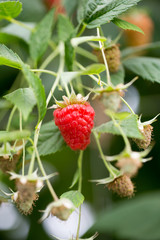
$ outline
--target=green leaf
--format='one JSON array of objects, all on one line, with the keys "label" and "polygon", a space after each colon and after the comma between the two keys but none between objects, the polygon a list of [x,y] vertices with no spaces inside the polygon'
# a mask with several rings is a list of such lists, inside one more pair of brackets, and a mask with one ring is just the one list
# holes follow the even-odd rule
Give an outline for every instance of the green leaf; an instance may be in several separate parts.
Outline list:
[{"label": "green leaf", "polygon": [[87,75],[98,74],[104,71],[105,69],[105,65],[103,64],[92,64],[88,66],[85,70],[74,72],[63,72],[61,75],[61,80],[62,84],[67,84],[77,77],[83,75]]},{"label": "green leaf", "polygon": [[23,115],[24,120],[27,120],[33,108],[36,103],[36,100],[33,92],[32,89],[28,88],[22,88],[4,96],[4,98],[5,98],[13,104],[22,112],[22,117]]},{"label": "green leaf", "polygon": [[13,131],[9,132],[5,131],[0,131],[0,142],[14,141],[15,140],[26,139],[30,137],[31,133],[31,132],[27,130],[22,130],[24,131]]},{"label": "green leaf", "polygon": [[81,71],[81,75],[87,75],[98,74],[104,71],[106,70],[104,69],[106,69],[104,64],[92,64],[85,69],[86,70]]},{"label": "green leaf", "polygon": [[84,18],[83,22],[87,25],[88,28],[94,28],[106,23],[112,20],[116,17],[124,12],[128,9],[137,4],[140,0],[113,0],[109,1],[103,0],[96,1],[98,0],[88,0],[86,5],[85,8]]},{"label": "green leaf", "polygon": [[71,44],[71,43],[70,39],[71,41],[70,37],[65,43],[65,62],[68,70],[71,71],[72,71],[73,67],[73,64],[75,56],[75,50]]},{"label": "green leaf", "polygon": [[112,21],[114,24],[121,28],[125,30],[133,30],[141,33],[144,34],[144,32],[137,26],[124,20],[118,18],[114,18]]},{"label": "green leaf", "polygon": [[90,41],[104,41],[108,40],[104,37],[90,36],[86,36],[82,37],[72,38],[71,41],[72,46],[75,47],[79,45],[80,44]]},{"label": "green leaf", "polygon": [[153,42],[155,43],[146,44],[141,46],[131,47],[125,48],[125,49],[121,51],[121,58],[122,60],[127,57],[134,55],[145,50],[149,50],[160,49],[160,42]]},{"label": "green leaf", "polygon": [[78,168],[74,175],[71,186],[68,188],[72,188],[74,186],[76,186],[74,185],[78,182],[79,178],[79,171]]},{"label": "green leaf", "polygon": [[84,196],[78,191],[69,191],[64,193],[59,197],[62,198],[66,198],[73,202],[74,206],[77,208],[82,204],[84,200]]},{"label": "green leaf", "polygon": [[15,18],[21,13],[22,9],[22,3],[18,1],[4,1],[0,2],[0,19]]},{"label": "green leaf", "polygon": [[40,134],[38,144],[38,148],[39,154],[44,156],[47,155],[55,153],[58,151],[60,151],[64,146],[64,141],[62,136],[58,128],[55,124],[54,121],[53,121],[42,125],[40,132]]},{"label": "green leaf", "polygon": [[8,49],[5,45],[1,44],[0,45],[0,65],[4,65],[9,66],[11,67],[20,69],[21,67],[21,62],[22,62],[20,58],[19,58],[17,54],[15,54],[12,50]]},{"label": "green leaf", "polygon": [[128,59],[125,61],[124,62],[125,67],[129,69],[129,70],[142,77],[143,79],[150,80],[150,81],[160,83],[160,59],[149,57],[133,57],[135,58]]},{"label": "green leaf", "polygon": [[[116,120],[116,124],[119,124],[122,129],[127,137],[136,138],[142,138],[142,136],[138,128],[137,117],[137,115],[130,114],[130,115],[125,118],[124,118],[121,120]],[[119,130],[115,125],[113,121],[109,121],[109,122],[103,124],[99,126],[94,129],[95,130],[100,133],[109,133],[118,135],[122,135],[121,134]]]},{"label": "green leaf", "polygon": [[83,20],[85,16],[85,10],[86,4],[88,0],[82,0],[78,2],[77,17],[78,22],[81,23]]},{"label": "green leaf", "polygon": [[[23,27],[13,23],[12,23],[10,24],[9,24],[3,28],[1,28],[1,34],[3,33],[4,35],[4,33],[10,36],[8,36],[8,38],[12,38],[14,37],[18,42],[18,40],[22,40],[26,43],[28,44],[29,42],[30,37],[31,33],[32,32],[27,29]],[[22,22],[26,25],[32,29],[32,27],[33,29],[35,25],[34,23]]]},{"label": "green leaf", "polygon": [[24,64],[22,64],[22,71],[31,88],[32,88],[35,95],[36,100],[37,102],[39,114],[39,121],[41,121],[44,117],[46,113],[46,102],[45,91],[40,79],[40,78],[31,71],[28,65]]},{"label": "green leaf", "polygon": [[114,86],[117,86],[119,84],[124,84],[125,73],[123,65],[121,65],[119,69],[116,73],[112,73],[111,76],[111,80]]},{"label": "green leaf", "polygon": [[54,9],[52,9],[42,20],[41,22],[37,24],[37,25],[33,31],[31,35],[30,42],[30,54],[33,60],[36,62],[40,59],[46,50],[50,39],[51,38],[53,19]]},{"label": "green leaf", "polygon": [[65,16],[63,15],[59,15],[58,18],[58,32],[59,40],[64,42],[69,39],[72,34],[74,30],[74,28],[72,24],[69,19]]},{"label": "green leaf", "polygon": [[93,228],[92,231],[98,231],[101,233],[110,233],[119,239],[138,240],[156,240],[160,239],[160,231],[159,227],[160,217],[160,209],[159,205],[160,193],[159,191],[155,192],[152,191],[151,193],[143,194],[131,200],[126,200],[117,204],[114,204],[111,209],[104,209]]}]

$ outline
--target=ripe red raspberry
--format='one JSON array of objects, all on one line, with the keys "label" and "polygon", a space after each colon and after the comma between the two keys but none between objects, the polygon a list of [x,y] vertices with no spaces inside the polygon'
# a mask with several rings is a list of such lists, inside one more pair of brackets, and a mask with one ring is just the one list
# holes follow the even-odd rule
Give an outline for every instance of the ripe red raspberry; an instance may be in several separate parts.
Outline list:
[{"label": "ripe red raspberry", "polygon": [[44,2],[44,3],[48,9],[51,9],[52,7],[56,8],[56,14],[60,13],[61,14],[65,14],[65,12],[66,12],[62,2],[62,0],[43,0]]},{"label": "ripe red raspberry", "polygon": [[83,150],[87,147],[90,142],[90,138],[91,130],[92,129],[94,124],[93,121],[95,113],[93,108],[92,108],[88,102],[83,103],[85,104],[80,103],[70,104],[67,106],[63,108],[59,108],[55,110],[53,114],[55,119],[55,123],[58,127],[65,141],[70,147],[73,150]]}]

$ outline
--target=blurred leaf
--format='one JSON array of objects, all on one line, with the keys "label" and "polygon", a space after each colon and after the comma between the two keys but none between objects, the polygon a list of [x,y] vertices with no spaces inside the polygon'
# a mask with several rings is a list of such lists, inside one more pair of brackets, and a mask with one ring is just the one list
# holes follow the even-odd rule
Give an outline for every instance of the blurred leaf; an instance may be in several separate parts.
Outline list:
[{"label": "blurred leaf", "polygon": [[104,210],[102,214],[98,218],[98,220],[94,226],[93,231],[95,229],[101,233],[112,233],[116,236],[121,239],[148,240],[156,240],[160,239],[160,230],[159,226],[160,218],[160,192],[153,192],[144,194],[135,198],[131,200],[126,200],[118,204],[114,204],[111,209]]},{"label": "blurred leaf", "polygon": [[20,111],[22,112],[22,117],[23,115],[24,120],[27,120],[33,108],[36,103],[36,100],[33,92],[32,89],[28,88],[21,88],[11,93],[4,96],[7,100],[14,104],[19,110]]},{"label": "blurred leaf", "polygon": [[45,91],[40,79],[40,78],[31,71],[28,65],[24,64],[22,64],[22,70],[25,77],[31,87],[32,88],[35,95],[38,107],[39,115],[39,121],[41,121],[44,117],[46,113],[46,102]]},{"label": "blurred leaf", "polygon": [[155,42],[153,43],[147,44],[140,46],[135,47],[131,47],[125,48],[125,49],[121,51],[121,57],[122,59],[136,54],[143,51],[144,50],[149,50],[156,49],[160,48],[160,42]]},{"label": "blurred leaf", "polygon": [[59,40],[64,42],[69,39],[72,34],[74,30],[74,28],[71,22],[67,17],[63,15],[59,15],[58,18],[58,32]]},{"label": "blurred leaf", "polygon": [[58,32],[59,40],[65,42],[65,62],[67,67],[69,71],[72,71],[73,61],[74,61],[75,51],[72,45],[71,44],[71,38],[74,37],[75,37],[75,31],[73,26],[71,22],[67,17],[63,15],[59,15],[58,20]]},{"label": "blurred leaf", "polygon": [[72,71],[73,67],[73,64],[75,56],[75,50],[71,44],[71,38],[69,38],[65,43],[65,62],[68,70],[71,71]]},{"label": "blurred leaf", "polygon": [[59,197],[62,198],[66,198],[73,202],[74,206],[77,208],[82,204],[84,200],[84,196],[78,191],[69,191],[64,193]]},{"label": "blurred leaf", "polygon": [[117,86],[119,84],[123,84],[124,83],[125,73],[123,65],[121,65],[119,69],[116,73],[112,73],[111,76],[111,80],[114,86]]},{"label": "blurred leaf", "polygon": [[2,110],[3,109],[7,109],[12,107],[12,104],[7,101],[4,99],[0,99],[0,109]]},{"label": "blurred leaf", "polygon": [[50,38],[51,38],[52,28],[54,9],[52,9],[41,21],[41,22],[37,24],[37,25],[33,31],[31,35],[30,42],[30,54],[33,60],[36,62],[41,58],[47,48]]},{"label": "blurred leaf", "polygon": [[79,171],[78,168],[74,175],[71,186],[68,188],[72,188],[74,186],[76,186],[74,185],[78,182],[79,178]]},{"label": "blurred leaf", "polygon": [[54,121],[53,121],[42,125],[40,132],[40,134],[38,144],[38,148],[39,154],[44,156],[47,155],[55,153],[63,148],[64,144],[64,141],[62,136],[58,128],[55,124]]},{"label": "blurred leaf", "polygon": [[98,1],[96,0],[88,0],[85,7],[84,19],[83,21],[87,26],[89,28],[94,28],[106,23],[112,20],[119,15],[124,12],[131,7],[137,4],[140,0],[131,0],[133,1],[127,0],[113,0],[109,1],[103,0]]},{"label": "blurred leaf", "polygon": [[[1,33],[5,33],[9,35],[8,38],[15,37],[19,38],[20,39],[21,39],[27,43],[29,42],[31,31],[30,31],[27,29],[26,29],[23,27],[16,24],[10,23],[12,24],[9,24],[5,27],[1,29]],[[22,22],[26,25],[31,28],[33,28],[35,24],[34,23]]]},{"label": "blurred leaf", "polygon": [[80,44],[90,41],[104,41],[108,40],[104,37],[90,36],[82,36],[84,37],[80,37],[72,38],[71,41],[72,46],[75,47],[79,45]]},{"label": "blurred leaf", "polygon": [[4,131],[0,131],[0,142],[12,141],[22,139],[26,139],[30,137],[31,133],[31,132],[27,130],[22,130],[24,131],[9,131],[11,132]]},{"label": "blurred leaf", "polygon": [[125,30],[133,30],[141,33],[144,34],[144,32],[137,26],[124,20],[118,18],[114,18],[112,21],[114,24],[121,28]]},{"label": "blurred leaf", "polygon": [[73,1],[69,0],[64,0],[64,3],[63,3],[66,10],[69,16],[70,15],[73,13],[73,12],[77,4],[77,0],[71,0]]},{"label": "blurred leaf", "polygon": [[[131,115],[127,116],[121,120],[115,120],[116,122],[116,124],[120,125],[120,126],[124,132],[127,137],[136,138],[142,138],[142,136],[138,128],[137,117],[136,115],[130,114]],[[120,131],[119,130],[116,126],[113,121],[109,121],[109,122],[103,124],[99,126],[94,129],[95,130],[100,133],[110,133],[112,134],[121,135]]]},{"label": "blurred leaf", "polygon": [[18,56],[18,55],[13,52],[12,50],[8,49],[5,45],[1,44],[0,45],[0,65],[4,65],[9,66],[11,67],[20,69],[21,67],[21,60]]},{"label": "blurred leaf", "polygon": [[0,2],[0,19],[15,18],[21,13],[22,9],[22,3],[18,1],[4,1]]},{"label": "blurred leaf", "polygon": [[160,59],[149,57],[133,57],[135,58],[128,59],[125,61],[124,62],[125,67],[127,68],[136,74],[140,76],[144,79],[149,80],[153,82],[157,82],[160,83]]}]

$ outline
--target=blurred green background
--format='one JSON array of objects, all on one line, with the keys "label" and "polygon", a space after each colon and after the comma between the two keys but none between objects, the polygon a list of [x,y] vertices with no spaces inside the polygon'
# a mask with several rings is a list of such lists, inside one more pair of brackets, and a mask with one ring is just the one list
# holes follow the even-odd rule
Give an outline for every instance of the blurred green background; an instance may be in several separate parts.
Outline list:
[{"label": "blurred green background", "polygon": [[[106,177],[106,171],[100,159],[93,140],[90,147],[85,151],[83,163],[83,192],[86,201],[92,208],[91,212],[95,214],[95,224],[85,236],[90,236],[97,231],[100,233],[97,239],[102,240],[160,240],[160,158],[160,121],[156,121],[153,125],[154,126],[153,137],[156,143],[150,154],[153,158],[150,162],[146,163],[133,180],[135,187],[135,196],[131,199],[127,200],[121,199],[112,194],[103,186],[97,186],[87,180]],[[0,207],[0,240],[22,240],[24,239],[29,240],[37,239],[42,240],[54,239],[50,235],[38,221],[41,215],[39,211],[45,209],[52,199],[46,187],[40,192],[40,197],[31,216],[21,217],[16,209],[10,208],[7,210]],[[42,159],[49,174],[52,168],[59,172],[59,176],[52,182],[57,193],[59,195],[68,190],[77,166],[77,161],[78,155],[66,147],[63,151],[46,157]],[[128,94],[128,101],[137,101],[138,106],[136,109],[138,114],[142,114],[142,121],[151,119],[160,112],[160,85],[156,83],[153,84],[140,78],[134,85],[134,90],[138,97],[130,100],[130,94]],[[41,20],[47,11],[46,7],[41,0],[20,0],[23,4],[23,11],[18,19],[20,20],[33,23]],[[19,79],[21,76],[18,71],[4,66],[0,66],[0,81],[1,85],[0,92],[1,97],[19,85]],[[160,41],[160,0],[145,0],[140,2],[137,8],[145,7],[149,12],[154,22],[155,27],[153,41]],[[28,52],[28,47],[25,41],[11,35],[9,39],[5,34],[0,34],[0,43],[4,43],[23,58],[27,60]],[[104,152],[108,155],[116,154],[123,149],[123,142],[121,137],[109,137],[103,142]],[[105,36],[116,37],[118,33],[118,29],[112,24],[103,26]],[[4,129],[8,116],[9,111],[1,107],[0,121],[1,129]],[[47,75],[42,75],[43,82],[47,94],[52,84],[51,77]],[[13,218],[13,224],[6,229],[1,226],[7,224],[7,217],[11,214]],[[160,48],[147,53],[148,56],[160,57]],[[8,184],[13,187],[12,183],[9,182],[7,178],[0,175],[1,182]],[[129,72],[126,72],[126,83],[135,76]],[[52,120],[52,111],[48,111],[45,121]],[[5,21],[1,21],[0,26],[2,30],[9,25]],[[123,37],[120,39],[121,49],[125,47]],[[53,70],[56,69],[55,64],[50,64],[49,68]],[[36,121],[36,116],[32,115],[31,124]],[[89,61],[84,62],[83,57],[83,65],[88,65]],[[95,33],[92,29],[88,34]],[[138,150],[134,144],[133,149]],[[27,37],[26,31],[23,36]],[[15,127],[17,125],[15,117]],[[63,228],[58,231],[63,231]],[[130,102],[131,105],[135,103]]]}]

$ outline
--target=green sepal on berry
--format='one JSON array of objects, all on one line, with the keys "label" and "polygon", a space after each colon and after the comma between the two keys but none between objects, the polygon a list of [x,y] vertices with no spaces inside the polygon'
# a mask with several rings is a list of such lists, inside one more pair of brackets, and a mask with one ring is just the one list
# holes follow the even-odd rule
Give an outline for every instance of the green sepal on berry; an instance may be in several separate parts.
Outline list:
[{"label": "green sepal on berry", "polygon": [[73,90],[72,91],[72,92],[70,96],[69,97],[63,96],[62,95],[63,101],[59,101],[55,100],[56,104],[55,106],[54,104],[54,108],[64,108],[70,105],[77,104],[82,104],[86,105],[87,103],[87,101],[89,97],[89,95],[88,95],[84,97],[80,94],[77,94],[77,96]]}]

